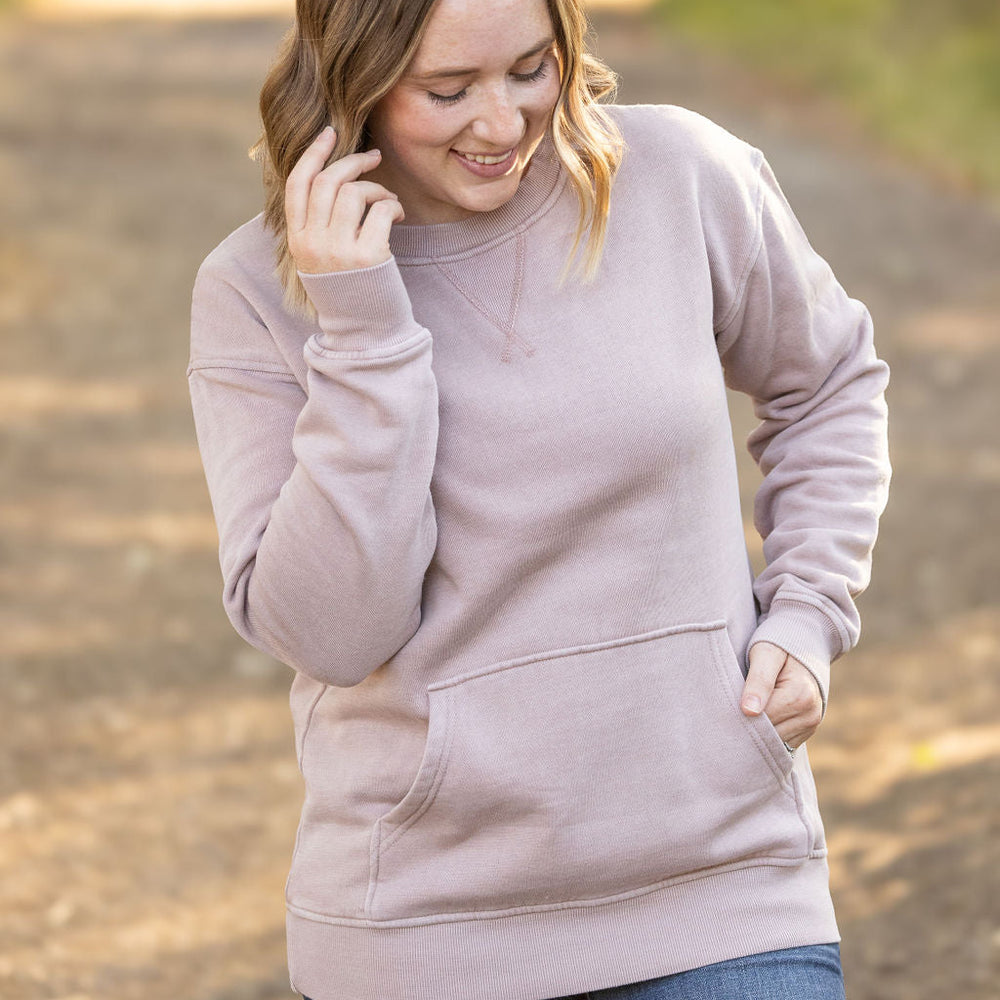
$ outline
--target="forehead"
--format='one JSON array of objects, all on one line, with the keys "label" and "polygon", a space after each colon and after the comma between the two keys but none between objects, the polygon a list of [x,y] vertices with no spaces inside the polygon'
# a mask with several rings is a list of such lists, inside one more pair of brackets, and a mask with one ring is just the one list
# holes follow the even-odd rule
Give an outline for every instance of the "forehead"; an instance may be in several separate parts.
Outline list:
[{"label": "forehead", "polygon": [[483,67],[515,58],[552,33],[552,25],[546,0],[438,0],[430,16],[425,33],[410,68],[411,74],[423,74],[450,67]]}]

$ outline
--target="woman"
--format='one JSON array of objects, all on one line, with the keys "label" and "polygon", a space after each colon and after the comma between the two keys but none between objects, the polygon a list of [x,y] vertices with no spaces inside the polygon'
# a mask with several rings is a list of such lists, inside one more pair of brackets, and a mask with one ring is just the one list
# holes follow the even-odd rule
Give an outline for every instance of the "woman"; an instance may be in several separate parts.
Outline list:
[{"label": "woman", "polygon": [[[761,153],[700,116],[673,106],[598,106],[614,76],[585,51],[580,0],[300,0],[296,25],[262,92],[267,210],[222,241],[203,263],[194,288],[190,385],[197,430],[220,536],[225,608],[240,635],[294,668],[290,700],[306,794],[286,890],[291,987],[314,1000],[537,1000],[563,996],[831,998],[844,995],[824,836],[805,744],[825,713],[831,662],[858,641],[857,595],[864,587],[889,477],[884,396],[888,368],[873,352],[871,318],[809,246]],[[725,385],[752,395],[760,423],[747,444],[765,475],[754,508],[768,566],[755,580],[748,567]]]}]

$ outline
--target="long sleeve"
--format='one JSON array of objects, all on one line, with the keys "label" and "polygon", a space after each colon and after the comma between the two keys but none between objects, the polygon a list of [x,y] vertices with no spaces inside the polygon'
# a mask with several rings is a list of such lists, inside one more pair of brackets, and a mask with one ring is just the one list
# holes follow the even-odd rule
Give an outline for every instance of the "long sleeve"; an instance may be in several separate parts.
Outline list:
[{"label": "long sleeve", "polygon": [[754,222],[746,254],[717,255],[719,302],[715,335],[728,386],[751,396],[759,423],[746,445],[764,475],[754,503],[754,523],[763,540],[766,567],[753,583],[761,618],[750,643],[768,640],[803,662],[820,683],[825,713],[830,681],[830,663],[858,642],[861,624],[854,600],[868,585],[879,518],[886,504],[890,476],[885,395],[889,368],[875,353],[872,321],[866,306],[846,294],[825,260],[812,249],[762,154],[748,146],[755,176],[746,184]]},{"label": "long sleeve", "polygon": [[323,683],[347,687],[361,681],[411,639],[419,624],[423,578],[436,546],[436,522],[430,491],[438,434],[437,386],[431,367],[432,335],[416,323],[395,260],[362,270],[301,277],[318,314],[318,329],[305,341],[306,390],[283,363],[264,324],[230,280],[227,263],[212,265],[210,257],[199,271],[192,298],[192,352],[188,376],[197,436],[219,534],[224,609],[237,632],[253,645]]}]

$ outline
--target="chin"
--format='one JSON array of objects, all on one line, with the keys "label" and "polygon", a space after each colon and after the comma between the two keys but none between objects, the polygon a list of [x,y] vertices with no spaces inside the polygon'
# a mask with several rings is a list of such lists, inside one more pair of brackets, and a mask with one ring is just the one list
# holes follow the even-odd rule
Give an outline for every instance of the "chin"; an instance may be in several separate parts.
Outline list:
[{"label": "chin", "polygon": [[471,212],[479,213],[493,211],[501,207],[514,196],[519,185],[520,177],[501,185],[497,185],[497,190],[491,191],[484,189],[480,192],[472,193],[461,201],[456,203],[459,207]]}]

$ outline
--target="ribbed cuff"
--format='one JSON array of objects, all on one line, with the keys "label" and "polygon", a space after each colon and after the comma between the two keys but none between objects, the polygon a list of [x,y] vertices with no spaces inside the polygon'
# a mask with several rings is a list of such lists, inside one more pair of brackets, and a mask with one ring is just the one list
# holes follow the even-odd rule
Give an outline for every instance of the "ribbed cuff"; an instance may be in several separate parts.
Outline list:
[{"label": "ribbed cuff", "polygon": [[309,298],[317,310],[320,332],[314,336],[315,346],[323,352],[363,351],[401,345],[422,331],[413,316],[410,300],[394,257],[371,267],[319,274],[297,272]]},{"label": "ribbed cuff", "polygon": [[822,710],[825,717],[831,674],[831,662],[844,652],[844,640],[840,630],[827,614],[815,606],[805,601],[774,599],[768,612],[751,637],[748,648],[761,641],[771,642],[798,660],[812,673],[819,685],[822,697]]}]

